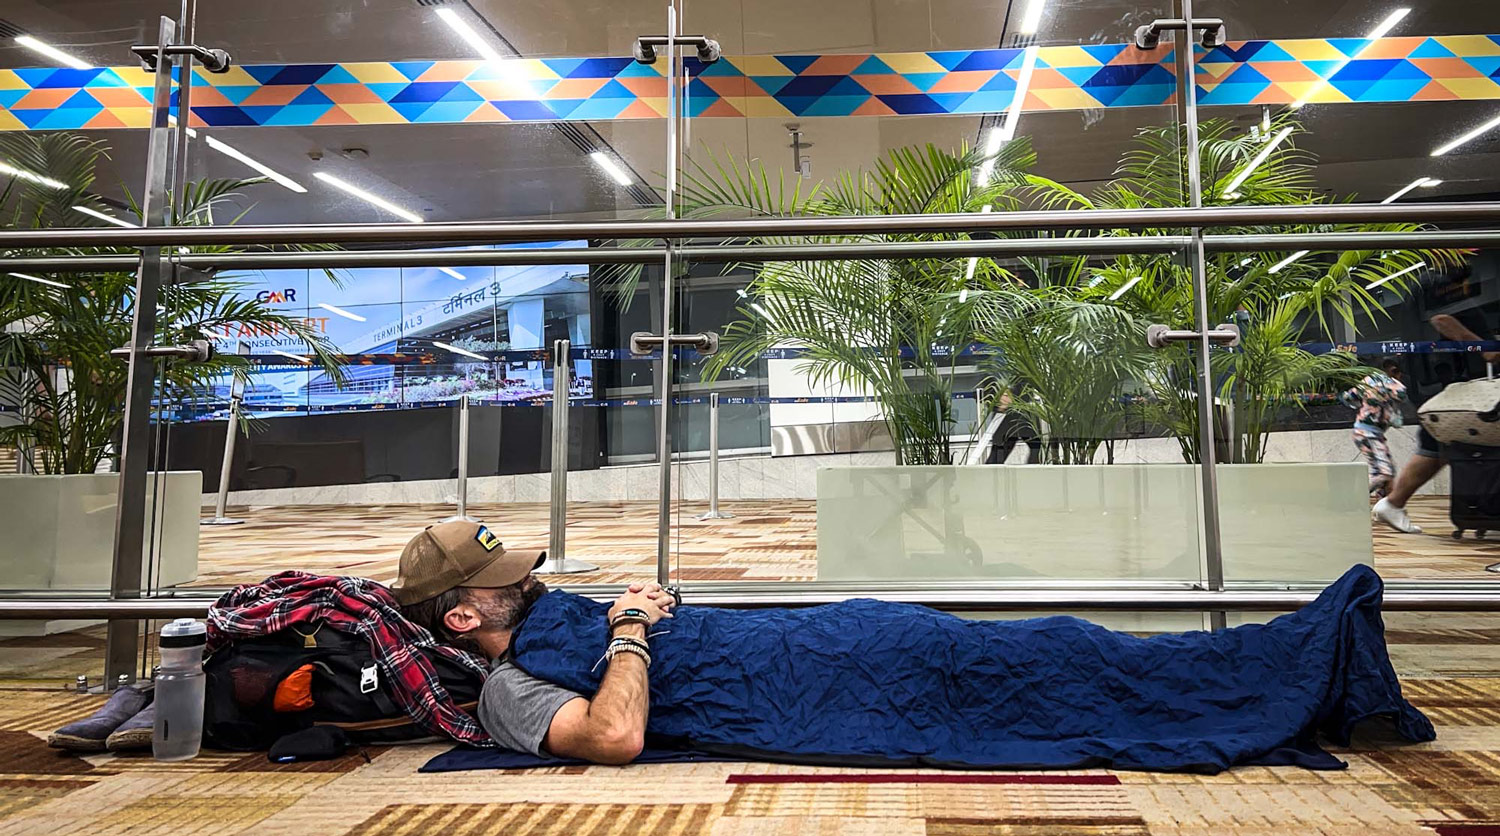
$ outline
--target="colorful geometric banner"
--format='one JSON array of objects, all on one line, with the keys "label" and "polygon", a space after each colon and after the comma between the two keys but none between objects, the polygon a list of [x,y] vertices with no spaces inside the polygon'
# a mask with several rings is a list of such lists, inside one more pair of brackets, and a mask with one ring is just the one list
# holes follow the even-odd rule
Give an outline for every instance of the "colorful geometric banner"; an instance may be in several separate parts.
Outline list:
[{"label": "colorful geometric banner", "polygon": [[[290,126],[639,119],[663,119],[666,109],[665,61],[648,66],[625,58],[521,59],[501,61],[424,61],[242,66],[216,76],[196,69],[190,124],[197,127]],[[687,109],[693,117],[786,117],[979,114],[1006,111],[1014,100],[1027,56],[1022,48],[940,52],[726,57],[707,67],[690,58]],[[1197,51],[1200,103],[1206,106],[1289,103],[1304,98],[1312,102],[1388,102],[1500,99],[1500,35],[1244,41]],[[81,69],[54,68],[0,70],[0,131],[148,127],[153,75],[136,67]],[[1037,47],[1023,111],[1171,105],[1175,102],[1176,76],[1171,45],[1151,51],[1117,44]]]}]

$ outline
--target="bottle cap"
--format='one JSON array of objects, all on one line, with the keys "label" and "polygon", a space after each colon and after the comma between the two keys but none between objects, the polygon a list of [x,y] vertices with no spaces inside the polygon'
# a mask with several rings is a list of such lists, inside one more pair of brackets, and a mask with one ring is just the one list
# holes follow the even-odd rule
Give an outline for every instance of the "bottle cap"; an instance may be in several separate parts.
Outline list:
[{"label": "bottle cap", "polygon": [[191,618],[179,618],[164,626],[161,631],[159,646],[165,648],[176,648],[198,646],[206,643],[206,624]]}]

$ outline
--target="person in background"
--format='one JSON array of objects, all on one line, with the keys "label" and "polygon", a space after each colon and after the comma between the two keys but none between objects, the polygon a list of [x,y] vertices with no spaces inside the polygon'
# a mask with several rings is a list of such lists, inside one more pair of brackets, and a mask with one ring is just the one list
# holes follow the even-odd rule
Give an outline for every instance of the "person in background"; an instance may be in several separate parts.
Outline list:
[{"label": "person in background", "polygon": [[[1401,404],[1408,399],[1405,386],[1387,371],[1369,373],[1355,386],[1340,394],[1340,401],[1357,412],[1352,431],[1353,442],[1369,467],[1369,493],[1377,499],[1383,498],[1389,491],[1395,476],[1395,472],[1385,434],[1388,428],[1402,426]],[[1391,361],[1385,361],[1383,369],[1395,364]]]},{"label": "person in background", "polygon": [[[1401,533],[1420,534],[1423,530],[1411,520],[1405,508],[1411,496],[1439,473],[1447,461],[1440,444],[1424,428],[1418,427],[1418,449],[1397,475],[1387,495],[1378,500],[1372,508],[1372,517]],[[1452,316],[1440,314],[1432,317],[1430,323],[1447,340],[1479,343],[1483,339]],[[1437,370],[1445,385],[1455,378],[1452,365],[1439,363]],[[1484,352],[1482,356],[1486,363],[1500,362],[1500,352]]]}]

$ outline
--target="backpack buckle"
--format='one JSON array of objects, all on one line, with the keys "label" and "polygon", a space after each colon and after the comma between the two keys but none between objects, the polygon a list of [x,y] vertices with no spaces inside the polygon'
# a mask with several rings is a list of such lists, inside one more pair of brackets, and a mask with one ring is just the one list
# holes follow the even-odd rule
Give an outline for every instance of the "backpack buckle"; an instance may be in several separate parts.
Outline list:
[{"label": "backpack buckle", "polygon": [[359,689],[361,694],[368,694],[378,690],[378,670],[376,664],[372,663],[360,670],[360,678]]}]

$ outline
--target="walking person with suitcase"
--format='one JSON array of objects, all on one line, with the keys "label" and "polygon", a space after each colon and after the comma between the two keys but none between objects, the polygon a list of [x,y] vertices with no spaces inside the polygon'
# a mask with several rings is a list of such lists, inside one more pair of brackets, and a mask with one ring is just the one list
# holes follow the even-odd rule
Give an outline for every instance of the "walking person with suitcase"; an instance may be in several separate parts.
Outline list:
[{"label": "walking person with suitcase", "polygon": [[[1448,451],[1424,426],[1419,428],[1417,441],[1418,449],[1396,476],[1388,494],[1375,503],[1372,509],[1372,517],[1401,533],[1420,534],[1423,530],[1411,520],[1405,508],[1410,498],[1449,463]],[[1482,338],[1451,315],[1440,314],[1432,317],[1430,323],[1447,340],[1478,343]],[[1482,356],[1486,363],[1500,362],[1500,352],[1484,352]],[[1454,485],[1454,496],[1459,496],[1458,485]]]},{"label": "walking person with suitcase", "polygon": [[1372,372],[1353,387],[1339,395],[1340,401],[1357,411],[1352,431],[1354,444],[1366,461],[1369,469],[1369,491],[1374,498],[1379,499],[1389,493],[1395,472],[1385,434],[1388,428],[1402,426],[1401,404],[1407,400],[1406,387],[1390,372],[1395,363],[1387,360],[1383,367],[1386,371]]}]

